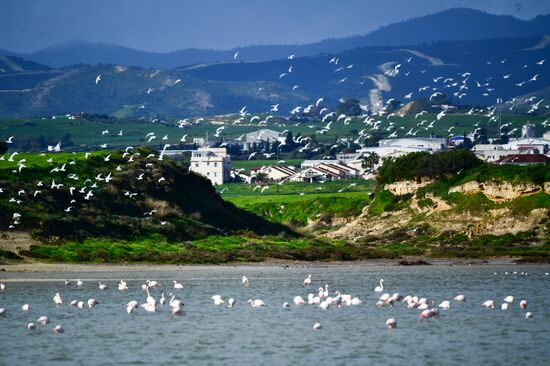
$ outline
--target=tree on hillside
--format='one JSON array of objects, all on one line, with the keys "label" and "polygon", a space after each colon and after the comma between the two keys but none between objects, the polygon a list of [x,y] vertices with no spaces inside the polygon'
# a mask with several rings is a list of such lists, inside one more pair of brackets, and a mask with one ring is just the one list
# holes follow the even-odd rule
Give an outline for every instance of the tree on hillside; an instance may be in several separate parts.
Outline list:
[{"label": "tree on hillside", "polygon": [[368,170],[366,171],[372,172],[374,169],[375,165],[379,163],[380,159],[379,155],[373,152],[369,153],[368,153],[364,156],[363,156],[361,164],[363,169]]},{"label": "tree on hillside", "polygon": [[8,149],[7,144],[7,142],[0,140],[0,154],[4,154],[6,153]]},{"label": "tree on hillside", "polygon": [[475,143],[478,144],[488,144],[489,140],[488,139],[487,132],[485,128],[486,127],[481,127],[478,132],[475,138]]},{"label": "tree on hillside", "polygon": [[415,152],[393,159],[385,159],[382,166],[378,170],[377,180],[383,184],[406,180],[415,180],[419,181],[424,178],[433,179],[442,178],[456,174],[460,171],[481,165],[483,163],[469,150],[452,150],[448,151],[443,151],[430,154],[426,152]]}]

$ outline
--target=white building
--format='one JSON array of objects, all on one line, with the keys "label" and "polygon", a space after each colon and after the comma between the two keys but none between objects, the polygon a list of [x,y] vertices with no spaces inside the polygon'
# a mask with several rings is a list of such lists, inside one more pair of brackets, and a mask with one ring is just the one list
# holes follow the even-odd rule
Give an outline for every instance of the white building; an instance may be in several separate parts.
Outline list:
[{"label": "white building", "polygon": [[294,181],[312,182],[322,180],[331,180],[350,179],[359,178],[361,173],[360,170],[335,160],[311,160],[305,161],[301,164],[302,170],[298,173],[288,178],[289,180]]},{"label": "white building", "polygon": [[214,184],[222,184],[230,180],[231,160],[225,148],[206,148],[192,151],[190,170],[209,179]]},{"label": "white building", "polygon": [[264,174],[266,175],[268,179],[275,181],[280,181],[285,179],[295,174],[295,170],[291,169],[290,167],[284,166],[266,166],[259,170],[259,172]]},{"label": "white building", "polygon": [[376,153],[381,159],[389,157],[397,157],[409,154],[415,152],[431,152],[433,151],[427,148],[416,147],[394,146],[380,146],[378,147],[368,147],[357,150],[357,153],[360,153],[360,156],[363,156],[369,153]]},{"label": "white building", "polygon": [[379,141],[379,147],[393,147],[416,148],[426,149],[434,152],[444,150],[447,146],[447,140],[444,138],[400,138],[396,139],[388,139]]},{"label": "white building", "polygon": [[271,143],[279,141],[284,141],[284,137],[280,134],[282,133],[272,130],[268,129],[259,129],[261,130],[254,131],[246,134],[245,137],[244,150],[249,150],[253,143],[259,144],[261,142],[267,142]]},{"label": "white building", "polygon": [[480,159],[489,162],[497,162],[505,156],[523,154],[543,154],[548,152],[550,145],[550,141],[539,138],[521,138],[511,140],[506,144],[479,144],[474,146],[472,150]]}]

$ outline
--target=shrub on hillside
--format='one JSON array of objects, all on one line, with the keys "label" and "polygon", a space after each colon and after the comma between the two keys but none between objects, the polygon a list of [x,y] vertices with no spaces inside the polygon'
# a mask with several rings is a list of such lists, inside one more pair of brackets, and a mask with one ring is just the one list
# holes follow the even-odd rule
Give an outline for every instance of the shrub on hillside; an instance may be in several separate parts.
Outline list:
[{"label": "shrub on hillside", "polygon": [[430,154],[425,152],[412,153],[393,159],[385,159],[383,165],[379,168],[377,179],[379,183],[385,184],[405,180],[420,180],[424,178],[435,179],[456,174],[462,170],[478,166],[483,164],[471,151],[465,150],[453,150]]}]

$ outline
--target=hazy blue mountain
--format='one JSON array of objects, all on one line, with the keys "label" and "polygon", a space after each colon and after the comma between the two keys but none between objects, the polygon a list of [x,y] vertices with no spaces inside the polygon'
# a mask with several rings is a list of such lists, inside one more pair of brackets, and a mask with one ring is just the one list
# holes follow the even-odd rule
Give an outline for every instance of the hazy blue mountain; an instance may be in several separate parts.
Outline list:
[{"label": "hazy blue mountain", "polygon": [[50,69],[50,67],[43,65],[18,57],[10,55],[5,55],[0,53],[0,74],[10,72],[21,72],[31,70],[46,70]]},{"label": "hazy blue mountain", "polygon": [[539,35],[550,34],[550,15],[540,16],[529,21],[520,20],[511,16],[499,16],[472,9],[456,8],[441,12],[389,25],[368,34],[338,39],[329,39],[307,45],[267,45],[251,46],[222,51],[218,50],[188,49],[165,53],[147,52],[104,43],[94,43],[77,41],[55,45],[30,54],[20,54],[20,56],[33,61],[54,67],[62,67],[82,63],[91,64],[104,63],[129,65],[147,68],[170,68],[194,64],[232,61],[234,53],[238,51],[240,55],[239,60],[248,61],[265,61],[285,58],[291,54],[304,57],[327,53],[336,53],[359,47],[372,46],[384,46],[417,45],[436,41],[492,39],[503,38],[525,38]]},{"label": "hazy blue mountain", "polygon": [[[324,106],[335,108],[340,98],[358,98],[365,107],[373,110],[393,97],[403,103],[417,99],[428,98],[434,93],[444,93],[456,104],[493,105],[498,97],[508,99],[542,90],[550,85],[550,37],[436,42],[414,46],[374,46],[358,48],[338,53],[261,62],[231,62],[193,65],[171,69],[154,69],[103,64],[80,65],[58,69],[0,73],[0,116],[34,116],[82,112],[131,115],[135,117],[159,115],[178,117],[236,113],[244,106],[252,113],[267,112],[273,104],[279,104],[279,114],[288,116],[293,107],[314,104],[318,97],[325,98]],[[102,79],[96,84],[98,74]]]}]

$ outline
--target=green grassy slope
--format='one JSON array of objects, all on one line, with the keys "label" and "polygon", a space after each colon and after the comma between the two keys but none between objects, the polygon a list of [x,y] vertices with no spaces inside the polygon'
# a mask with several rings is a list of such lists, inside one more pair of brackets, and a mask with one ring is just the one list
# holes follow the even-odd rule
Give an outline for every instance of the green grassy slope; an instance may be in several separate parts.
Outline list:
[{"label": "green grassy slope", "polygon": [[[141,150],[133,156],[135,161],[131,163],[127,161],[130,155],[123,158],[120,152],[99,152],[85,160],[84,153],[73,154],[69,153],[42,155],[20,155],[13,162],[0,160],[0,186],[3,191],[0,196],[0,230],[7,230],[10,223],[15,226],[14,230],[32,231],[37,237],[44,239],[59,237],[63,240],[73,239],[78,240],[100,236],[123,239],[138,239],[158,233],[168,241],[175,241],[200,237],[210,234],[235,233],[247,230],[259,234],[277,234],[285,229],[238,209],[220,198],[208,181],[167,160],[158,161],[156,156],[147,157],[151,150]],[[17,172],[16,163],[23,161],[28,167]],[[52,188],[52,182],[64,185],[58,189]],[[103,179],[110,174],[113,179],[107,183]],[[14,217],[14,213],[21,214],[20,220]],[[145,215],[152,210],[156,210],[153,215]],[[85,199],[89,191],[94,195]]]}]

